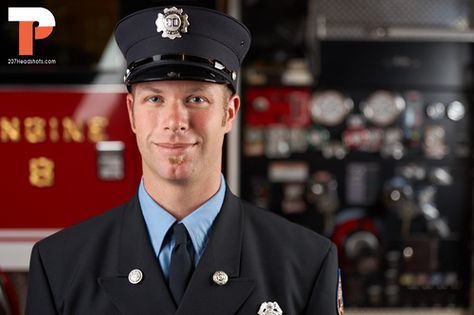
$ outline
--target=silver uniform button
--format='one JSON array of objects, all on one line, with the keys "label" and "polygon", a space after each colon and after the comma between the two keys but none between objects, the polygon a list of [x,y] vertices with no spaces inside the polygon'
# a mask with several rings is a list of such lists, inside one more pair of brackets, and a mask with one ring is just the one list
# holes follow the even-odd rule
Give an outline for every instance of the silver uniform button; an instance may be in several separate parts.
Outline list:
[{"label": "silver uniform button", "polygon": [[134,269],[132,270],[131,270],[128,276],[128,279],[131,284],[137,284],[141,282],[143,278],[143,274],[141,270],[139,269]]},{"label": "silver uniform button", "polygon": [[221,271],[216,271],[213,275],[212,279],[214,280],[212,281],[218,285],[225,285],[228,281],[228,276],[225,272]]}]

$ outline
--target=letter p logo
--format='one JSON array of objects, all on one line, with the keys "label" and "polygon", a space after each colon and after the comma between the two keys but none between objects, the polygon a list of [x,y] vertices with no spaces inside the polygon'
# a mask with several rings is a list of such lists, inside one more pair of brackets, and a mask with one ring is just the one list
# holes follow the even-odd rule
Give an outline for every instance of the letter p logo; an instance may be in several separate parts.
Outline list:
[{"label": "letter p logo", "polygon": [[[33,40],[43,39],[47,37],[52,33],[53,27],[55,27],[55,19],[52,13],[45,8],[39,7],[8,7],[8,22],[19,22],[19,55],[33,55]],[[38,21],[39,25],[33,28],[33,23]]]}]

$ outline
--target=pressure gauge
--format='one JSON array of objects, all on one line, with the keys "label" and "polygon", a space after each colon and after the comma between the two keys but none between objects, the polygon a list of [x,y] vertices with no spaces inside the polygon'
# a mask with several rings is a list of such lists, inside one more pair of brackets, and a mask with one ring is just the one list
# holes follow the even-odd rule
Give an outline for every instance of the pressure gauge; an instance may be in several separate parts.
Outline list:
[{"label": "pressure gauge", "polygon": [[310,105],[311,116],[314,122],[322,124],[326,126],[335,126],[343,122],[346,117],[351,111],[353,108],[353,101],[337,91],[333,90],[325,90],[327,91],[318,92],[313,95]]},{"label": "pressure gauge", "polygon": [[448,105],[447,110],[447,117],[453,121],[458,121],[464,118],[466,111],[464,106],[462,102],[457,101],[453,101]]},{"label": "pressure gauge", "polygon": [[441,102],[434,102],[436,103],[432,103],[427,106],[426,111],[427,116],[433,120],[438,120],[442,119],[445,115],[446,111],[446,106]]},{"label": "pressure gauge", "polygon": [[252,105],[253,107],[256,112],[265,112],[269,109],[270,105],[270,104],[269,100],[265,97],[261,96],[254,98]]},{"label": "pressure gauge", "polygon": [[361,105],[361,109],[365,117],[371,122],[376,125],[380,127],[385,127],[390,125],[395,122],[406,106],[404,99],[400,96],[394,93],[387,91],[383,90],[379,90],[371,94],[368,98],[366,102]]}]

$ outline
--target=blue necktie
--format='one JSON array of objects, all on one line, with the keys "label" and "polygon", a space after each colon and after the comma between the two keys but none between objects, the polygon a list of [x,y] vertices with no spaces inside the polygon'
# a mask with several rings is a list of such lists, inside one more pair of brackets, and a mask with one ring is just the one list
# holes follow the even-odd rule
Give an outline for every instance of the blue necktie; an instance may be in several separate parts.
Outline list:
[{"label": "blue necktie", "polygon": [[175,237],[176,242],[172,251],[169,272],[169,287],[177,307],[179,305],[186,289],[189,281],[193,272],[194,266],[192,256],[189,250],[192,244],[188,236],[188,233],[184,224],[178,223],[173,226],[173,234]]}]

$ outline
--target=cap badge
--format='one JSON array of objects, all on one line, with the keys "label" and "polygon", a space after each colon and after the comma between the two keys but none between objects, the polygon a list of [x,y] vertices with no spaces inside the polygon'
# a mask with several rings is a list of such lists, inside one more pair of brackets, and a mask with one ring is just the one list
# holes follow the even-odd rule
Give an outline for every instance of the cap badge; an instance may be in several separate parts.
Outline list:
[{"label": "cap badge", "polygon": [[183,9],[179,9],[175,7],[165,8],[163,13],[158,13],[158,17],[155,23],[157,27],[157,33],[162,32],[162,37],[171,39],[180,38],[182,33],[187,33],[187,28],[190,24],[188,20],[188,15],[185,13],[183,13]]},{"label": "cap badge", "polygon": [[257,314],[260,315],[283,315],[283,312],[277,302],[265,302],[261,304],[259,310]]}]

